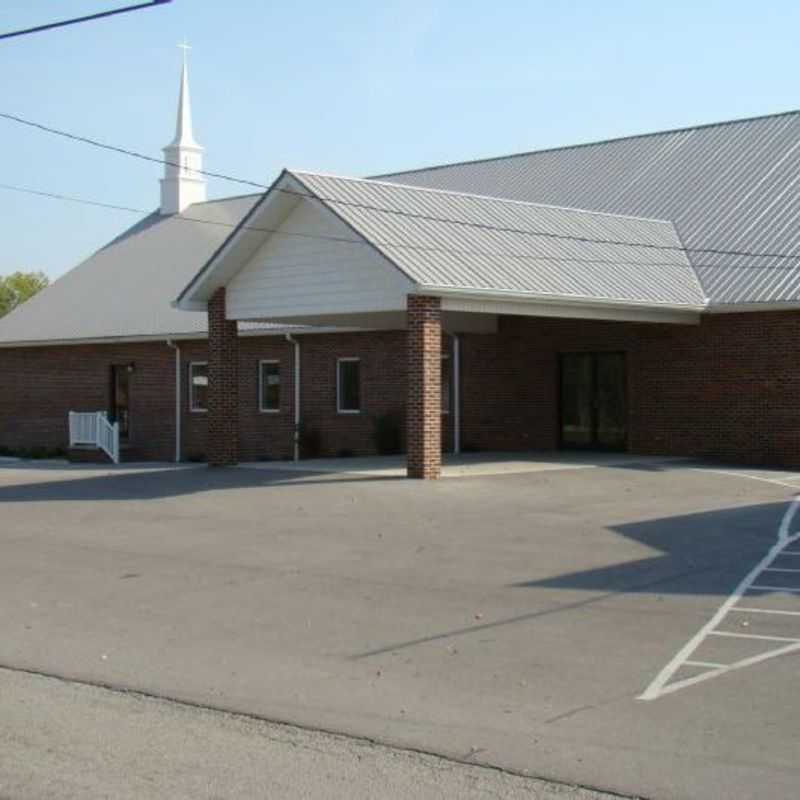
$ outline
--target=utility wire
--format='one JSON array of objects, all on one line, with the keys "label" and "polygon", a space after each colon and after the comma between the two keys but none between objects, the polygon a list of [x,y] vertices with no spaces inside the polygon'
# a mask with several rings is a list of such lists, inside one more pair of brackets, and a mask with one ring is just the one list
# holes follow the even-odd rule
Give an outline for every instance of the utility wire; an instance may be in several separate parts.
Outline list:
[{"label": "utility wire", "polygon": [[[662,245],[651,243],[597,238],[492,225],[393,209],[382,208],[377,206],[278,187],[272,187],[277,191],[295,196],[407,218],[444,223],[483,230],[586,243],[626,247],[638,247],[660,251],[666,251],[712,255],[741,257],[800,260],[800,254],[795,254],[728,249],[687,247],[683,245]],[[54,128],[5,112],[0,112],[0,118],[38,129],[45,132],[139,159],[224,180],[265,190],[271,188],[265,184],[220,173],[197,169],[187,168],[180,164]],[[504,198],[487,198],[502,203]],[[413,191],[415,187],[398,185]]]},{"label": "utility wire", "polygon": [[[514,260],[574,264],[589,264],[603,266],[672,267],[686,269],[688,266],[672,261],[653,261],[583,258],[559,256],[538,256],[498,251],[484,251],[442,247],[376,240],[355,239],[329,235],[288,231],[272,228],[193,217],[182,213],[168,216],[173,220],[265,233],[295,238],[316,240],[375,248],[398,249],[452,255],[465,255],[489,258],[505,258]],[[49,192],[8,184],[0,183],[0,189],[84,205],[150,216],[155,212],[133,207],[96,201],[65,194]],[[694,268],[766,271],[793,271],[793,267],[742,265],[732,267],[715,264],[696,264]]]},{"label": "utility wire", "polygon": [[12,38],[31,34],[99,19],[119,14],[166,4],[172,0],[150,0],[149,2],[145,2],[130,6],[118,8],[83,16],[41,25],[30,28],[0,34],[0,40]]},{"label": "utility wire", "polygon": [[[0,112],[0,117],[51,134],[131,157],[157,164],[171,166],[181,169],[186,169],[183,165],[96,140],[51,127],[8,113]],[[189,169],[193,172],[265,190],[269,188],[267,185],[222,174],[203,170]]]}]

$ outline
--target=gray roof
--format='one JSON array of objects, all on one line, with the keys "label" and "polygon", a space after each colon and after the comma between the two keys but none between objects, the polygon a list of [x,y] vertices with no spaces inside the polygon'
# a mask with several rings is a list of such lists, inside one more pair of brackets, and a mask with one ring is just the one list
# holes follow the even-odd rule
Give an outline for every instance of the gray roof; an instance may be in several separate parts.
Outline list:
[{"label": "gray roof", "polygon": [[671,222],[621,216],[452,192],[425,189],[365,179],[345,178],[293,171],[288,173],[423,289],[441,289],[674,306],[702,307],[704,296]]},{"label": "gray roof", "polygon": [[[412,171],[383,176],[386,182],[443,190],[449,195],[407,191],[364,180],[343,181],[297,173],[322,196],[329,191],[331,208],[374,241],[396,265],[423,283],[478,288],[499,287],[512,292],[545,292],[625,298],[646,302],[694,304],[702,292],[713,305],[800,301],[800,111],[777,115]],[[206,315],[174,309],[170,304],[239,224],[258,198],[258,194],[196,204],[180,216],[149,215],[28,302],[0,320],[0,344],[141,337],[204,336]],[[350,195],[365,198],[380,209],[383,203],[410,214],[391,215],[343,203]],[[687,249],[700,283],[690,277],[679,251],[660,248],[679,239]],[[562,234],[628,242],[625,246],[561,239]],[[708,253],[707,249],[789,255],[793,258]],[[530,236],[533,231],[558,233],[558,237]],[[660,242],[657,248],[638,247],[633,243]],[[513,200],[560,207],[514,205]],[[413,218],[421,213],[451,222]],[[526,231],[490,230],[486,224]]]},{"label": "gray roof", "polygon": [[0,320],[0,343],[131,337],[160,337],[203,334],[207,331],[205,314],[180,311],[171,307],[170,302],[223,241],[252,206],[258,194],[192,205],[182,215],[162,216],[157,212],[149,215],[44,290]]},{"label": "gray roof", "polygon": [[[800,299],[800,112],[795,112],[458,164],[375,177],[392,182],[578,208],[672,220],[686,248],[711,304],[794,301]],[[707,253],[703,249],[790,254],[798,259]]]}]

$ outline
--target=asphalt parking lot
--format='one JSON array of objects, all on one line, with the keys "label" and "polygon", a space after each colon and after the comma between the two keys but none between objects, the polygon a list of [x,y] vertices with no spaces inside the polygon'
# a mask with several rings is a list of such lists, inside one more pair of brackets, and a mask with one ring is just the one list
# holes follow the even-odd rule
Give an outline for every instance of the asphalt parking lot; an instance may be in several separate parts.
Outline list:
[{"label": "asphalt parking lot", "polygon": [[672,462],[635,461],[607,466],[452,479],[431,483],[368,476],[231,469],[99,469],[9,464],[0,467],[0,666],[39,672],[365,737],[571,783],[651,798],[785,798],[797,795],[798,667],[800,663],[800,515],[793,517],[800,475],[707,468]]}]

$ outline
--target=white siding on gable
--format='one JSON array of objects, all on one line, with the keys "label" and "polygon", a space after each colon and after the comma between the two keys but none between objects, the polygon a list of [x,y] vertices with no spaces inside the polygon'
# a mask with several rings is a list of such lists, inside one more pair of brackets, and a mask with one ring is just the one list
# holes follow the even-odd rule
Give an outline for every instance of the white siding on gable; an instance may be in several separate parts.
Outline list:
[{"label": "white siding on gable", "polygon": [[[331,213],[307,200],[302,200],[277,230],[289,233],[300,233],[304,236],[271,234],[253,257],[227,286],[227,315],[233,319],[266,319],[329,314],[405,310],[407,294],[414,288],[412,282],[370,246],[356,241],[359,236]],[[314,236],[343,238],[354,242],[331,241]]]}]

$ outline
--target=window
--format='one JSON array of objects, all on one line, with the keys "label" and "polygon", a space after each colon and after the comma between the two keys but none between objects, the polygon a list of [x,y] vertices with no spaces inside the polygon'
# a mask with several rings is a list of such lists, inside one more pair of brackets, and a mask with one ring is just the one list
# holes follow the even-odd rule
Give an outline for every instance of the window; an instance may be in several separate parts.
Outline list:
[{"label": "window", "polygon": [[356,358],[340,358],[337,362],[337,412],[342,413],[360,413],[360,360]]},{"label": "window", "polygon": [[192,362],[189,366],[189,381],[190,411],[197,413],[207,412],[208,407],[208,366],[207,362]]},{"label": "window", "polygon": [[265,360],[259,362],[259,407],[261,412],[267,412],[274,413],[280,411],[280,363],[276,360]]},{"label": "window", "polygon": [[441,358],[441,413],[446,415],[450,413],[451,406],[452,384],[452,362],[449,354],[444,354]]}]

